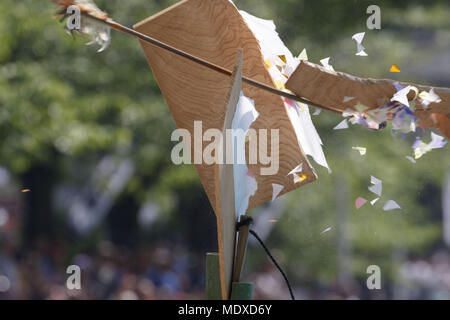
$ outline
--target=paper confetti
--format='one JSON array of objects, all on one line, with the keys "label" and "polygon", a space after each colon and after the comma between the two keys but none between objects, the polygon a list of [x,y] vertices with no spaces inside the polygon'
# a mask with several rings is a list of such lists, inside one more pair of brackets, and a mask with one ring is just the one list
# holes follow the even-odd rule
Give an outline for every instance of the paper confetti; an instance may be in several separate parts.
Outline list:
[{"label": "paper confetti", "polygon": [[296,174],[297,173],[301,173],[303,170],[302,165],[303,167],[303,163],[300,163],[299,165],[288,173],[288,175]]},{"label": "paper confetti", "polygon": [[307,179],[310,176],[306,174],[304,174],[298,175],[294,173],[293,175],[294,177],[294,182],[295,184],[300,183]]},{"label": "paper confetti", "polygon": [[334,71],[334,68],[329,64],[330,58],[331,57],[326,57],[328,58],[325,58],[321,60],[320,61],[323,66],[324,68],[325,66],[325,69],[332,71]]},{"label": "paper confetti", "polygon": [[354,34],[352,37],[352,39],[356,41],[357,45],[357,53],[354,55],[361,56],[368,56],[368,55],[365,51],[365,49],[363,45],[362,44],[365,34],[365,32],[361,32],[361,33]]},{"label": "paper confetti", "polygon": [[428,152],[434,149],[436,149],[444,147],[447,143],[442,136],[440,136],[432,132],[431,131],[431,136],[432,140],[431,142],[427,144],[420,140],[420,138],[417,138],[415,143],[413,145],[415,159],[418,159]]},{"label": "paper confetti", "polygon": [[376,194],[380,197],[381,197],[382,191],[382,181],[372,176],[371,177],[371,182],[373,185],[368,188],[368,190],[375,194]]},{"label": "paper confetti", "polygon": [[[372,130],[384,129],[387,125],[387,121],[391,121],[393,130],[404,134],[416,131],[418,119],[414,114],[414,108],[418,102],[425,108],[432,103],[437,103],[442,102],[440,98],[433,90],[428,91],[419,91],[417,87],[411,86],[404,87],[398,83],[393,83],[397,91],[388,102],[379,101],[380,104],[385,103],[377,108],[372,109],[358,101],[353,109],[349,108],[342,113],[343,117],[349,118],[348,121],[352,124],[360,124]],[[343,129],[347,128],[344,123],[340,123],[335,129]],[[343,103],[348,102],[351,97],[344,97]],[[412,90],[415,94],[410,96],[409,100],[408,96]]]},{"label": "paper confetti", "polygon": [[367,203],[368,200],[365,199],[361,197],[358,197],[355,202],[356,209],[358,209],[362,207],[365,203]]},{"label": "paper confetti", "polygon": [[384,211],[388,211],[397,209],[401,209],[401,208],[394,200],[390,200],[388,201],[387,201],[383,208]]},{"label": "paper confetti", "polygon": [[419,94],[419,97],[424,108],[426,108],[432,103],[438,103],[442,102],[441,98],[435,93],[433,88],[429,91],[431,92],[423,91]]},{"label": "paper confetti", "polygon": [[343,100],[343,103],[346,103],[356,98],[354,97],[345,96]]},{"label": "paper confetti", "polygon": [[343,121],[338,124],[338,125],[333,128],[333,130],[337,130],[348,129],[349,127],[347,119],[344,119]]},{"label": "paper confetti", "polygon": [[401,71],[397,64],[393,64],[390,69],[390,72],[401,72]]},{"label": "paper confetti", "polygon": [[317,108],[316,108],[314,113],[312,114],[315,116],[321,115],[320,114],[322,110],[323,109]]},{"label": "paper confetti", "polygon": [[353,150],[355,150],[359,152],[361,156],[364,156],[366,154],[367,150],[365,147],[360,147],[356,146],[358,147],[352,147]]},{"label": "paper confetti", "polygon": [[332,229],[333,228],[329,227],[327,228],[320,233],[323,234],[332,230]]},{"label": "paper confetti", "polygon": [[396,92],[391,100],[392,101],[396,101],[406,106],[409,106],[409,101],[407,96],[411,90],[418,92],[418,91],[415,87],[411,86],[408,86]]},{"label": "paper confetti", "polygon": [[409,156],[406,156],[406,160],[407,158],[410,162],[415,163],[416,163],[416,161],[413,157]]},{"label": "paper confetti", "polygon": [[272,202],[277,198],[280,193],[284,188],[284,186],[277,184],[272,184],[273,189]]},{"label": "paper confetti", "polygon": [[303,50],[298,57],[299,61],[300,60],[308,61],[308,58],[306,49],[303,49]]},{"label": "paper confetti", "polygon": [[372,206],[381,198],[377,197],[379,198],[376,198],[371,201],[370,202],[370,203]]},{"label": "paper confetti", "polygon": [[[252,172],[247,166],[245,157],[245,143],[233,143],[235,160],[234,171],[235,199],[236,215],[238,217],[246,213],[248,206],[250,197],[256,193],[258,187],[256,179],[251,176]],[[232,130],[243,130],[246,135],[248,130],[253,122],[258,118],[259,114],[255,108],[253,100],[248,98],[241,92],[234,117],[232,121]]]},{"label": "paper confetti", "polygon": [[303,163],[300,163],[299,165],[288,173],[288,175],[293,175],[293,179],[295,184],[303,182],[303,181],[309,177],[309,175],[305,174],[297,174],[300,173],[303,171]]}]

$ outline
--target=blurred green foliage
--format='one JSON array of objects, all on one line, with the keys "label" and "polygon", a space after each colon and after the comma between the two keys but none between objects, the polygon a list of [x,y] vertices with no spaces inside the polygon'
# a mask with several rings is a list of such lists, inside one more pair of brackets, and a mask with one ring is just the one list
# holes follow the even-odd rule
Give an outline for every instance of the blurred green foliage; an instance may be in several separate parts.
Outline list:
[{"label": "blurred green foliage", "polygon": [[[175,236],[193,242],[193,249],[215,247],[214,219],[193,166],[174,166],[170,160],[170,135],[175,126],[139,44],[135,39],[113,31],[111,45],[105,52],[98,54],[93,46],[85,46],[86,39],[67,35],[58,21],[52,18],[55,8],[49,1],[23,0],[2,0],[0,7],[0,164],[11,170],[20,186],[27,183],[30,172],[39,170],[45,191],[51,192],[54,186],[67,180],[79,181],[80,185],[101,156],[110,153],[129,155],[135,160],[137,170],[118,201],[131,201],[138,206],[148,200],[156,201],[163,210],[162,222],[142,237],[152,239]],[[389,128],[381,132],[373,132],[357,126],[341,131],[331,130],[342,119],[337,115],[323,112],[313,119],[324,144],[324,149],[332,170],[331,174],[316,165],[320,180],[288,195],[288,207],[268,240],[270,247],[277,247],[285,258],[283,262],[297,283],[335,283],[338,273],[338,241],[348,240],[351,273],[363,279],[368,265],[377,264],[390,271],[386,281],[395,275],[394,253],[399,250],[412,254],[425,253],[432,247],[441,244],[441,187],[444,174],[449,168],[450,148],[432,151],[414,164],[404,158],[412,153],[413,134],[407,137],[393,136]],[[312,62],[330,56],[334,69],[362,76],[385,77],[450,86],[450,72],[438,74],[426,72],[440,55],[449,54],[450,25],[448,1],[370,1],[243,0],[235,2],[238,7],[263,18],[275,20],[282,38],[296,55],[305,47]],[[123,24],[130,25],[176,2],[131,0],[124,1],[98,0],[97,4]],[[359,210],[355,210],[354,201],[359,196],[372,200],[376,196],[367,191],[371,175],[383,180],[383,198],[374,206],[366,205]],[[366,9],[369,4],[379,4],[382,10],[382,30],[365,30]],[[364,46],[370,57],[356,57],[352,34],[367,31]],[[250,252],[247,273],[251,273],[265,257],[256,249]],[[397,201],[403,210],[384,212],[381,207],[389,198]],[[361,157],[351,146],[367,146],[367,156]],[[402,73],[394,75],[389,73],[389,68],[394,62],[400,66]],[[342,223],[348,231],[339,233],[341,216],[339,210],[346,213]],[[44,212],[39,219],[54,219],[54,213]],[[53,235],[59,239],[65,237],[57,229]],[[429,132],[421,135],[430,141]],[[31,205],[30,214],[38,210]],[[330,226],[331,231],[320,234]]]}]

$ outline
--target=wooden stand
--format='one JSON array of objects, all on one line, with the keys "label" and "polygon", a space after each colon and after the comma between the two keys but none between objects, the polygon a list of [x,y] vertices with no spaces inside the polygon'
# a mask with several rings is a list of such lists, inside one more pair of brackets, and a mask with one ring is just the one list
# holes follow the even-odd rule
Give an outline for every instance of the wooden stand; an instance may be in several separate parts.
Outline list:
[{"label": "wooden stand", "polygon": [[[219,257],[219,253],[207,253],[206,258],[206,282],[205,286],[206,298],[208,300],[221,300],[221,285],[220,276]],[[253,283],[237,282],[233,282],[232,285],[231,296],[231,300],[253,300]]]},{"label": "wooden stand", "polygon": [[206,279],[205,283],[206,299],[209,300],[222,300],[221,285],[220,276],[220,272],[219,253],[206,253]]}]

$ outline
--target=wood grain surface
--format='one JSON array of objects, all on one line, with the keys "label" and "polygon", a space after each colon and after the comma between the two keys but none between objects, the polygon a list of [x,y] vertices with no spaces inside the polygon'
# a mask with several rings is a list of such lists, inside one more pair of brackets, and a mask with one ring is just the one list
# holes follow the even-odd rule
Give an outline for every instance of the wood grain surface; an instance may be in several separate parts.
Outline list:
[{"label": "wood grain surface", "polygon": [[[238,50],[243,48],[243,75],[274,87],[274,83],[265,67],[259,44],[235,6],[229,0],[185,0],[135,25],[136,30],[192,54],[231,70],[235,63]],[[193,133],[194,121],[203,120],[203,130],[211,128],[222,130],[231,78],[147,43],[140,41],[143,49],[177,126],[188,130]],[[258,185],[258,191],[250,200],[249,209],[272,199],[272,182],[284,186],[283,194],[315,180],[317,175],[302,150],[288,116],[281,97],[244,84],[243,91],[246,96],[254,100],[256,108],[260,115],[252,125],[253,129],[279,129],[280,140],[279,151],[279,171],[277,175],[266,176],[260,175],[260,168],[265,166],[260,163],[248,166],[255,175]],[[195,164],[197,170],[204,188],[213,207],[217,212],[215,189],[215,165]],[[294,184],[288,173],[303,161],[303,171],[310,176],[302,183]],[[208,143],[203,143],[204,148]]]},{"label": "wood grain surface", "polygon": [[[372,109],[377,108],[383,98],[388,99],[392,98],[397,91],[394,85],[396,81],[388,79],[379,80],[375,79],[365,79],[356,77],[345,73],[329,71],[318,65],[306,61],[302,61],[297,68],[287,81],[286,87],[297,95],[307,99],[319,106],[324,105],[334,109],[338,112],[342,112],[349,108],[353,107],[357,101],[362,103]],[[420,90],[430,91],[432,87],[442,100],[440,103],[432,103],[425,110],[421,105],[416,106],[415,115],[419,118],[421,126],[439,129],[450,138],[449,133],[448,120],[450,117],[450,88],[444,88],[419,85],[413,83],[401,82],[397,82],[403,86],[411,85],[416,87]],[[355,97],[355,99],[344,103],[343,101],[345,96],[350,97]],[[413,93],[411,92],[408,98],[413,99]],[[434,117],[434,113],[445,117]]]}]

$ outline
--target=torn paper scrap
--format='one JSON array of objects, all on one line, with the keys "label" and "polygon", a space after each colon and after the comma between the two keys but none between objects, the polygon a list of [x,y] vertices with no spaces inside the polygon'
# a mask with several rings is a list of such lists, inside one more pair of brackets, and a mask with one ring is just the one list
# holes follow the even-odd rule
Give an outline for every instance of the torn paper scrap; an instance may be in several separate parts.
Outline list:
[{"label": "torn paper scrap", "polygon": [[368,190],[375,194],[376,194],[380,197],[381,197],[382,191],[382,181],[372,176],[371,177],[371,182],[373,185],[368,188]]},{"label": "torn paper scrap", "polygon": [[376,198],[371,201],[370,202],[370,203],[372,206],[381,198],[377,197],[379,198]]},{"label": "torn paper scrap", "polygon": [[416,161],[413,157],[409,156],[406,156],[406,160],[407,158],[410,162],[415,163],[416,163]]},{"label": "torn paper scrap", "polygon": [[312,114],[315,116],[321,115],[320,114],[322,110],[323,109],[317,108],[316,108],[314,113]]},{"label": "torn paper scrap", "polygon": [[293,180],[295,184],[303,182],[304,180],[308,178],[309,175],[305,174],[300,174],[303,170],[303,163],[300,163],[299,165],[288,173],[288,175],[293,175]]},{"label": "torn paper scrap", "polygon": [[299,60],[308,61],[308,57],[306,49],[307,48],[303,49],[301,53],[299,54],[298,58]]},{"label": "torn paper scrap", "polygon": [[333,228],[329,227],[327,228],[320,233],[323,234],[327,232],[331,231],[331,229]]},{"label": "torn paper scrap", "polygon": [[[236,213],[237,217],[245,214],[248,207],[250,197],[256,193],[257,187],[257,182],[255,178],[248,174],[250,172],[247,166],[245,156],[245,141],[241,141],[234,136],[233,146],[234,154],[234,171],[235,199]],[[246,97],[241,93],[232,123],[232,130],[243,130],[246,135],[251,125],[259,115],[254,106],[253,100]]]},{"label": "torn paper scrap", "polygon": [[368,200],[365,199],[361,197],[358,197],[355,202],[356,209],[358,209],[362,207],[365,203],[367,203]]},{"label": "torn paper scrap", "polygon": [[361,33],[354,34],[352,37],[352,39],[356,41],[357,45],[357,53],[354,55],[361,56],[368,56],[363,45],[362,44],[365,34],[365,32],[361,32]]},{"label": "torn paper scrap", "polygon": [[408,97],[407,97],[410,91],[412,90],[416,92],[417,95],[418,93],[418,89],[412,86],[408,86],[396,92],[392,98],[391,97],[391,101],[395,101],[399,102],[404,105],[409,107],[410,106],[409,103]]},{"label": "torn paper scrap", "polygon": [[361,147],[355,146],[357,147],[352,147],[352,149],[358,151],[362,157],[363,156],[366,154],[367,150],[365,147]]},{"label": "torn paper scrap", "polygon": [[422,91],[419,95],[419,97],[424,108],[426,108],[432,103],[438,103],[442,102],[441,98],[435,93],[433,87],[429,92],[425,91]]},{"label": "torn paper scrap", "polygon": [[310,175],[304,174],[296,175],[298,174],[293,174],[294,179],[293,179],[295,184],[300,183],[307,179],[309,176]]},{"label": "torn paper scrap", "polygon": [[390,69],[390,72],[394,72],[392,73],[398,72],[396,73],[400,72],[401,72],[401,71],[397,64],[393,64]]},{"label": "torn paper scrap", "polygon": [[296,174],[297,173],[301,173],[303,170],[303,163],[300,163],[299,165],[292,170],[290,171],[288,175]]},{"label": "torn paper scrap", "polygon": [[320,62],[326,70],[333,71],[335,71],[333,67],[329,64],[330,58],[331,57],[326,57],[328,58],[325,58],[321,60],[320,61]]},{"label": "torn paper scrap", "polygon": [[338,124],[338,125],[333,128],[333,130],[337,130],[348,129],[349,127],[347,119],[345,119]]},{"label": "torn paper scrap", "polygon": [[423,142],[420,138],[417,138],[415,143],[413,145],[415,159],[418,159],[428,152],[434,149],[443,148],[447,143],[442,136],[436,134],[432,132],[431,131],[431,135],[432,141],[431,142],[427,144]]},{"label": "torn paper scrap", "polygon": [[343,100],[343,103],[346,103],[356,98],[354,97],[345,96]]},{"label": "torn paper scrap", "polygon": [[384,211],[388,211],[397,209],[401,209],[401,207],[393,200],[388,200],[384,206],[383,209]]},{"label": "torn paper scrap", "polygon": [[277,198],[280,193],[284,188],[284,186],[277,184],[272,184],[273,191],[272,198],[272,202]]}]

